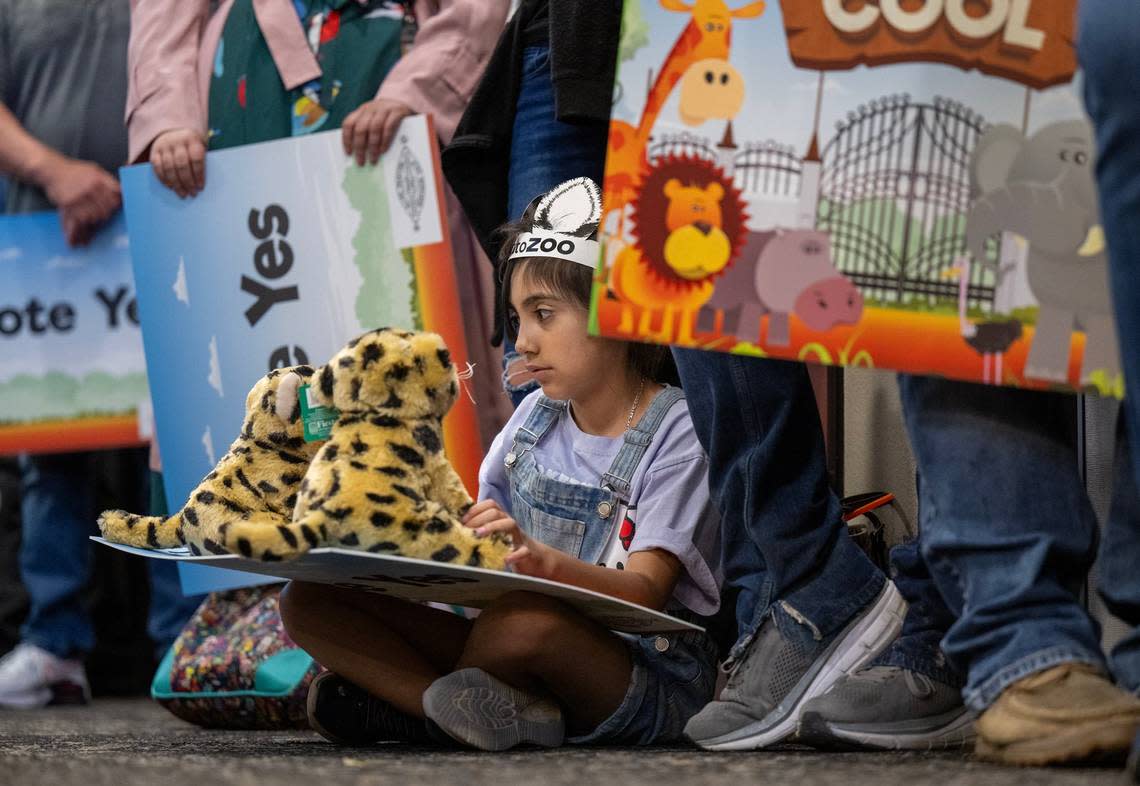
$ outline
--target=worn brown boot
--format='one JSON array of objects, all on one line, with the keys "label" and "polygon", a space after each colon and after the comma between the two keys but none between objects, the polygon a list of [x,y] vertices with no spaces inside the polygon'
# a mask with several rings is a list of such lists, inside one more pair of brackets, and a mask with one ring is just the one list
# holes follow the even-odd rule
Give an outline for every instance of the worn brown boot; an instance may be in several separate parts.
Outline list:
[{"label": "worn brown boot", "polygon": [[1009,686],[992,706],[977,719],[976,753],[981,758],[1000,763],[1031,766],[1072,762],[1093,758],[1125,757],[1140,724],[1140,699],[1119,688],[1092,666],[1076,663],[1066,663],[1032,675]]}]

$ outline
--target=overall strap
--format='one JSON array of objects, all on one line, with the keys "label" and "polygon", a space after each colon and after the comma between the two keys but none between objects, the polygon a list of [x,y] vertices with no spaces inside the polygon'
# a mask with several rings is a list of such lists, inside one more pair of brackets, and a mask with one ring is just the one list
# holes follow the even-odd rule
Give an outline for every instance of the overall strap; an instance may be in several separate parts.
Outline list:
[{"label": "overall strap", "polygon": [[636,425],[625,432],[623,444],[608,471],[603,475],[602,486],[612,488],[624,501],[629,499],[632,477],[669,409],[677,402],[685,398],[682,389],[667,385],[653,400],[644,415]]},{"label": "overall strap", "polygon": [[566,408],[566,403],[550,399],[543,395],[539,395],[535,406],[529,414],[523,424],[517,429],[513,438],[513,446],[508,458],[512,456],[516,459],[528,450],[532,449],[557,421]]}]

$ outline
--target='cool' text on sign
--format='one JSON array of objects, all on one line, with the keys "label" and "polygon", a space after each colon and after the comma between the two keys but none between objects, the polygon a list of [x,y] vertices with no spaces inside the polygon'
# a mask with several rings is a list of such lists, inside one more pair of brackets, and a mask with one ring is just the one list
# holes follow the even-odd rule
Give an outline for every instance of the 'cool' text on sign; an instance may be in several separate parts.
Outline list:
[{"label": "'cool' text on sign", "polygon": [[982,15],[973,15],[967,12],[967,5],[977,7],[979,3],[968,0],[925,0],[918,7],[908,10],[903,8],[902,0],[879,0],[877,5],[867,2],[857,10],[849,10],[845,0],[823,0],[824,13],[829,22],[842,33],[856,35],[867,31],[882,17],[890,27],[904,34],[919,34],[932,28],[944,14],[952,29],[964,37],[976,40],[987,39],[1002,30],[1004,43],[1032,50],[1041,50],[1045,42],[1045,32],[1028,27],[1027,20],[1032,0],[988,0],[988,10]]}]

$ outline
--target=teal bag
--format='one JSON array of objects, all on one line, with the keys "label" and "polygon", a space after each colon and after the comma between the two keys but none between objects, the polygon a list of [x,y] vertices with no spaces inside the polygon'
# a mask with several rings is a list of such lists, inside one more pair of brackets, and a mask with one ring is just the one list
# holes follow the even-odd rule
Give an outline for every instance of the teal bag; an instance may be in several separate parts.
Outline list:
[{"label": "teal bag", "polygon": [[278,603],[281,584],[213,593],[203,602],[164,657],[155,674],[151,688],[152,697],[179,718],[203,727],[242,730],[307,728],[306,703],[309,684],[322,669],[288,637],[280,616]]}]

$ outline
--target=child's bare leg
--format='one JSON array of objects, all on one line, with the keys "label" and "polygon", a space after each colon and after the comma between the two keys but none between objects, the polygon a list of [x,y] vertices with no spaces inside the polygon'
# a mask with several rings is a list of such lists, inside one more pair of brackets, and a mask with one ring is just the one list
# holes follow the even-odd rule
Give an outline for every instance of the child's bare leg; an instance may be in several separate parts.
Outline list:
[{"label": "child's bare leg", "polygon": [[475,620],[456,668],[477,667],[518,688],[529,691],[553,694],[564,707],[567,726],[572,734],[586,733],[610,716],[620,705],[628,688],[632,665],[627,645],[613,633],[558,600],[530,592],[515,592],[505,595],[488,608]]},{"label": "child's bare leg", "polygon": [[291,582],[281,595],[281,614],[289,635],[322,665],[413,717],[423,718],[422,694],[433,681],[454,669],[471,628],[471,622],[459,616],[425,606],[375,594],[311,583]]}]

